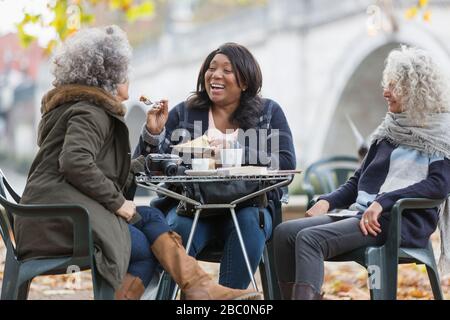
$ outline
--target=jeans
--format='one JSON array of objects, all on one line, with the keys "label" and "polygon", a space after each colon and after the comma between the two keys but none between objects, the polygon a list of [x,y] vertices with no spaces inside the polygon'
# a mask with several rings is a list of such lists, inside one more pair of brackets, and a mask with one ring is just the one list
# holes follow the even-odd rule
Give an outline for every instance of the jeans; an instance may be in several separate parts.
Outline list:
[{"label": "jeans", "polygon": [[129,229],[131,237],[131,254],[128,272],[129,273],[140,278],[145,286],[149,284],[157,267],[159,266],[159,262],[151,251],[151,246],[156,239],[163,233],[170,231],[170,228],[166,221],[163,213],[159,210],[155,208],[144,206],[140,206],[136,208],[142,219],[132,225],[129,225]]},{"label": "jeans", "polygon": [[[211,241],[219,241],[224,244],[223,254],[220,265],[219,283],[224,286],[237,289],[247,289],[251,280],[248,273],[243,254],[233,222],[231,214],[226,215],[199,219],[193,239],[189,254],[195,258]],[[264,217],[264,224],[263,228],[260,227],[259,216],[259,209],[255,207],[246,207],[236,210],[236,214],[253,273],[255,273],[260,261],[264,248],[266,240],[270,237],[272,230],[272,219],[268,209],[263,209]],[[186,246],[193,221],[191,217],[179,216],[176,212],[176,206],[169,211],[167,216],[167,220],[172,230],[181,235],[183,241],[183,245]]]},{"label": "jeans", "polygon": [[277,277],[279,282],[287,282],[306,283],[310,285],[319,293],[323,284],[324,270],[324,261],[336,256],[364,246],[379,245],[383,244],[386,240],[387,226],[388,221],[384,219],[379,219],[382,232],[375,237],[371,235],[364,236],[359,226],[360,218],[338,218],[325,215],[316,216],[287,221],[277,226],[274,232],[274,247]]}]

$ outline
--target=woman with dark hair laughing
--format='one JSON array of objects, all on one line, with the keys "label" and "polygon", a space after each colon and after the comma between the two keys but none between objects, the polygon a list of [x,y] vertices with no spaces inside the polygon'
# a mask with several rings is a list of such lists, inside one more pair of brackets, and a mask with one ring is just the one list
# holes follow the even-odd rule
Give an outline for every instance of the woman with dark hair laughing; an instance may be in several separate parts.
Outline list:
[{"label": "woman with dark hair laughing", "polygon": [[[181,138],[194,137],[194,133],[206,136],[208,142],[216,151],[233,146],[243,148],[243,163],[247,165],[263,165],[278,169],[295,169],[296,164],[294,148],[291,132],[285,116],[281,108],[275,101],[261,98],[262,74],[257,61],[248,49],[236,43],[226,43],[208,54],[199,72],[196,91],[184,102],[177,105],[169,113],[167,106],[154,110],[148,111],[146,120],[134,157],[151,153],[170,153],[173,145],[180,144]],[[190,254],[196,256],[212,241],[217,241],[224,246],[221,262],[219,283],[232,288],[247,288],[251,279],[246,271],[246,265],[239,243],[238,237],[230,215],[226,214],[213,217],[200,219],[193,240]],[[255,272],[261,258],[266,240],[270,238],[272,231],[272,216],[275,211],[275,206],[281,197],[281,189],[268,193],[266,205],[237,207],[236,214],[253,272]],[[173,230],[180,234],[185,245],[186,245],[193,221],[192,217],[183,216],[178,214],[175,200],[166,206],[167,218]]]}]

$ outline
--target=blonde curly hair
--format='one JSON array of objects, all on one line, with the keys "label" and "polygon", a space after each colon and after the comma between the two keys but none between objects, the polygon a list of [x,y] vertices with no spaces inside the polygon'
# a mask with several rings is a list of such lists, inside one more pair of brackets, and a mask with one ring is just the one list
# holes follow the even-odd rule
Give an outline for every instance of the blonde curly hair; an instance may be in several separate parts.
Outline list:
[{"label": "blonde curly hair", "polygon": [[419,123],[425,121],[427,114],[445,112],[449,112],[449,92],[448,81],[441,69],[435,62],[427,51],[412,47],[408,47],[403,45],[398,49],[391,51],[386,60],[386,65],[383,74],[382,85],[384,89],[390,88],[393,93],[399,100],[403,110],[411,119]]}]

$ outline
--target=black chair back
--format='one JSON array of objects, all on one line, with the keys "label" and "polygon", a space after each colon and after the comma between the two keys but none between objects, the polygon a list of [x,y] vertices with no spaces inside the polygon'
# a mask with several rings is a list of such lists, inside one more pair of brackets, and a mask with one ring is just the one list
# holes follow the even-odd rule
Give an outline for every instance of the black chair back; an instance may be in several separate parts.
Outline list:
[{"label": "black chair back", "polygon": [[15,191],[14,191],[4,175],[0,168],[0,204],[3,208],[0,208],[0,233],[7,249],[7,250],[11,250],[16,251],[15,247],[13,244],[12,238],[14,234],[14,217],[11,212],[7,198],[7,193],[15,200],[13,201],[19,202],[20,198]]},{"label": "black chair back", "polygon": [[359,167],[360,163],[356,157],[348,156],[334,156],[327,158],[312,163],[305,171],[303,179],[303,187],[308,197],[308,205],[313,198],[315,195],[328,193],[332,192],[347,181]]}]

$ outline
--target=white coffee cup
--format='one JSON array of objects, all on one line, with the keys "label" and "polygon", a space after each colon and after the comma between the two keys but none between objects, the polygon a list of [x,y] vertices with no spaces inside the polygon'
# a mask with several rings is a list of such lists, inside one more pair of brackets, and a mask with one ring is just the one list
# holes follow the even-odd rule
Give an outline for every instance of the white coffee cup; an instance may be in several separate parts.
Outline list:
[{"label": "white coffee cup", "polygon": [[241,149],[222,149],[220,150],[219,151],[220,162],[222,166],[223,167],[240,167],[242,162],[243,150]]},{"label": "white coffee cup", "polygon": [[210,159],[206,158],[193,158],[192,161],[192,169],[196,171],[204,171],[209,169]]}]

